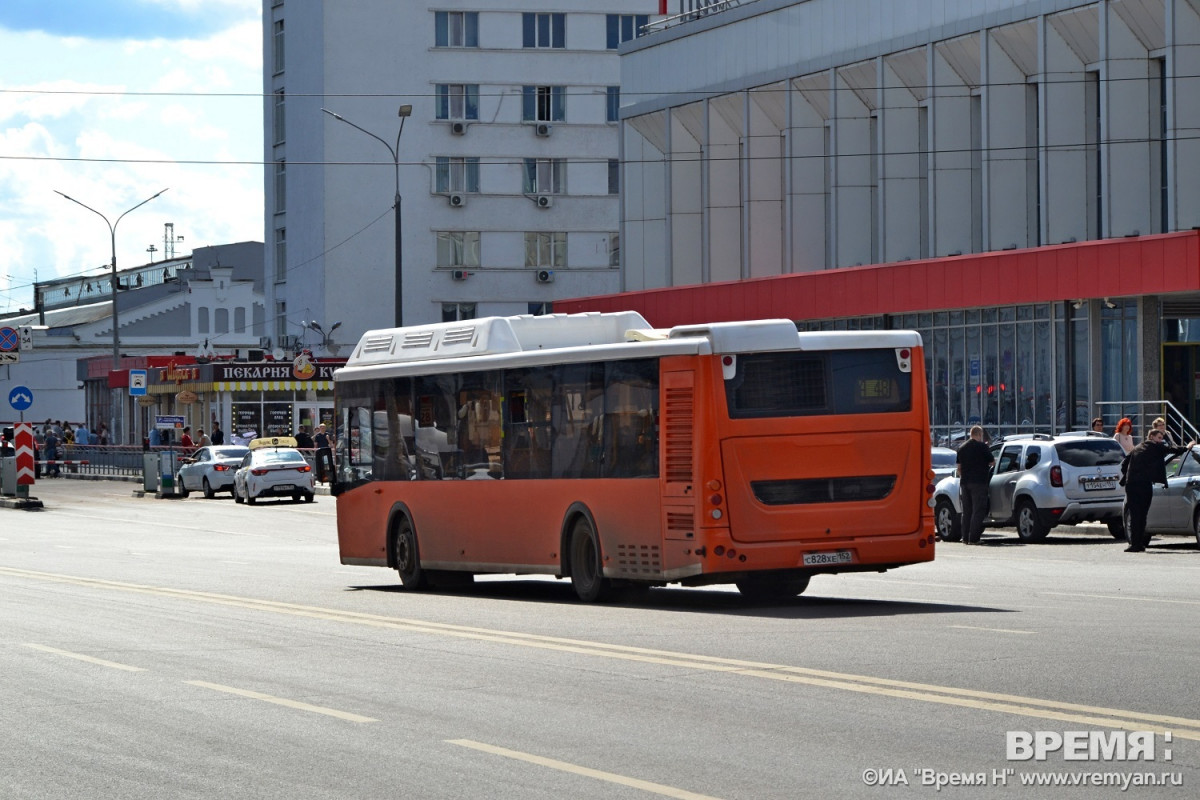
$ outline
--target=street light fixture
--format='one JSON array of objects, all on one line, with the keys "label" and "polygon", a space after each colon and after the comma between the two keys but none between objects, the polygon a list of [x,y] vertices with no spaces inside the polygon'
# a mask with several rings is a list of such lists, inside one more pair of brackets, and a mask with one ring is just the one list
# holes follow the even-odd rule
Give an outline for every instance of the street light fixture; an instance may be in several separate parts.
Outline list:
[{"label": "street light fixture", "polygon": [[[112,345],[113,349],[111,371],[119,370],[120,356],[117,259],[115,245],[115,229],[123,217],[161,195],[169,189],[164,189],[144,200],[125,211],[112,222],[101,212],[58,190],[54,191],[69,200],[100,216],[110,228],[111,258],[111,294],[112,316]],[[114,387],[111,404],[110,417],[110,426],[113,444],[122,444],[122,439],[119,424],[122,416],[117,410],[122,404],[120,389]]]},{"label": "street light fixture", "polygon": [[396,327],[403,327],[402,250],[402,218],[399,173],[399,144],[405,121],[412,113],[412,106],[409,104],[399,105],[398,116],[401,120],[394,148],[389,142],[329,109],[321,108],[323,112],[373,138],[383,144],[387,149],[393,160],[395,172],[394,217],[395,237],[394,253],[395,263],[395,303],[394,318]]},{"label": "street light fixture", "polygon": [[337,322],[332,325],[330,329],[326,332],[323,327],[316,320],[303,323],[305,327],[310,328],[316,332],[321,336],[322,340],[321,345],[328,351],[332,343],[333,334],[343,323]]}]

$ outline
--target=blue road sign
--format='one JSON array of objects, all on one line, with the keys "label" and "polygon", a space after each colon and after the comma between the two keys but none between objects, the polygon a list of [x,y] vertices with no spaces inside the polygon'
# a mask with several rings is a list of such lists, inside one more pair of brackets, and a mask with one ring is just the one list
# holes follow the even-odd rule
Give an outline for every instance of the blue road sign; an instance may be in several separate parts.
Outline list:
[{"label": "blue road sign", "polygon": [[33,394],[31,390],[24,386],[16,386],[10,391],[8,399],[9,403],[14,410],[21,411],[29,409],[33,402]]},{"label": "blue road sign", "polygon": [[0,352],[13,352],[18,351],[20,343],[18,332],[14,327],[0,327]]}]

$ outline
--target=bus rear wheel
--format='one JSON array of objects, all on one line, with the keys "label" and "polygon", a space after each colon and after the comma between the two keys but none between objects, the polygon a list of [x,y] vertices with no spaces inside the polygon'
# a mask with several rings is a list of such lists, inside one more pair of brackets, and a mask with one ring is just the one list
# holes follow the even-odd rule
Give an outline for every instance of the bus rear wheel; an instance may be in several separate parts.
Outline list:
[{"label": "bus rear wheel", "polygon": [[603,599],[609,592],[609,583],[603,576],[600,550],[593,525],[587,518],[582,516],[573,524],[570,542],[570,564],[572,585],[579,599],[585,602],[596,602]]},{"label": "bus rear wheel", "polygon": [[427,588],[428,584],[426,573],[421,567],[417,539],[410,520],[404,516],[396,527],[392,545],[394,558],[394,563],[405,589],[418,590]]},{"label": "bus rear wheel", "polygon": [[748,599],[756,601],[781,601],[793,598],[803,593],[808,587],[811,575],[783,575],[765,574],[745,578],[734,583],[742,595]]}]

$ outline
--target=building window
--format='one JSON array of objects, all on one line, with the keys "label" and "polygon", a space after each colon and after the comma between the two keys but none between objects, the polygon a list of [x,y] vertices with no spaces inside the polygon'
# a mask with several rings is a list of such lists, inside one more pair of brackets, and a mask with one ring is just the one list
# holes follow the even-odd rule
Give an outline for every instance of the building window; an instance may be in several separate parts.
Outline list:
[{"label": "building window", "polygon": [[608,193],[611,195],[617,195],[620,191],[620,163],[618,159],[608,159]]},{"label": "building window", "polygon": [[545,315],[553,313],[552,303],[548,302],[530,302],[528,305],[528,314],[537,316],[538,315]]},{"label": "building window", "polygon": [[284,20],[276,20],[273,25],[273,64],[274,73],[278,74],[283,72],[285,63],[284,52]]},{"label": "building window", "polygon": [[440,231],[436,233],[437,239],[437,266],[442,267],[480,267],[480,233],[476,231]]},{"label": "building window", "polygon": [[478,120],[478,108],[479,88],[478,84],[437,84],[436,89],[436,118],[440,120]]},{"label": "building window", "polygon": [[641,35],[649,20],[648,15],[624,15],[610,14],[606,16],[607,28],[607,49],[614,50],[618,49],[620,43],[631,40]]},{"label": "building window", "polygon": [[209,307],[199,307],[197,315],[197,332],[201,334],[208,334],[210,331],[210,324]]},{"label": "building window", "polygon": [[274,141],[277,145],[285,141],[285,93],[283,89],[280,89],[275,92],[273,120]]},{"label": "building window", "polygon": [[275,306],[276,313],[275,316],[275,334],[277,344],[282,342],[287,335],[286,301],[276,301]]},{"label": "building window", "polygon": [[215,308],[214,321],[214,333],[223,334],[229,332],[229,312],[228,308],[222,307]]},{"label": "building window", "polygon": [[279,228],[275,230],[275,283],[280,284],[286,282],[287,266],[286,228]]},{"label": "building window", "polygon": [[553,48],[558,49],[565,48],[565,13],[523,13],[523,48]]},{"label": "building window", "polygon": [[620,97],[620,86],[609,86],[606,90],[606,122],[619,122]]},{"label": "building window", "polygon": [[533,268],[565,267],[567,262],[566,255],[567,237],[565,232],[525,232],[525,266]]},{"label": "building window", "polygon": [[435,47],[478,48],[478,12],[455,12],[441,11],[435,13]]},{"label": "building window", "polygon": [[609,267],[620,267],[620,240],[619,233],[614,232],[609,234],[608,242]]},{"label": "building window", "polygon": [[286,161],[282,159],[276,162],[274,180],[274,190],[275,194],[274,203],[276,213],[283,213],[286,209]]},{"label": "building window", "polygon": [[246,333],[246,308],[239,306],[234,309],[234,331],[237,333]]},{"label": "building window", "polygon": [[475,193],[479,192],[479,157],[450,157],[438,156],[436,160],[436,193],[461,192]]},{"label": "building window", "polygon": [[564,159],[543,159],[525,158],[524,193],[529,194],[560,194],[563,190],[566,163]]},{"label": "building window", "polygon": [[523,98],[522,117],[524,121],[550,122],[565,121],[565,86],[523,86]]},{"label": "building window", "polygon": [[475,319],[476,315],[476,303],[442,303],[442,322],[449,322]]}]

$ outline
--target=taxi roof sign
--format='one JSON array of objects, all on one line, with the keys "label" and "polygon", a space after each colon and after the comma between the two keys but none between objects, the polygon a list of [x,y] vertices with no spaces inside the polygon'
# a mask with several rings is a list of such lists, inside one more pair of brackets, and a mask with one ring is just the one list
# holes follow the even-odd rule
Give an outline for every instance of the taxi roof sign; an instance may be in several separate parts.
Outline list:
[{"label": "taxi roof sign", "polygon": [[251,440],[247,446],[252,450],[267,447],[284,447],[295,448],[299,445],[294,437],[265,437]]}]

